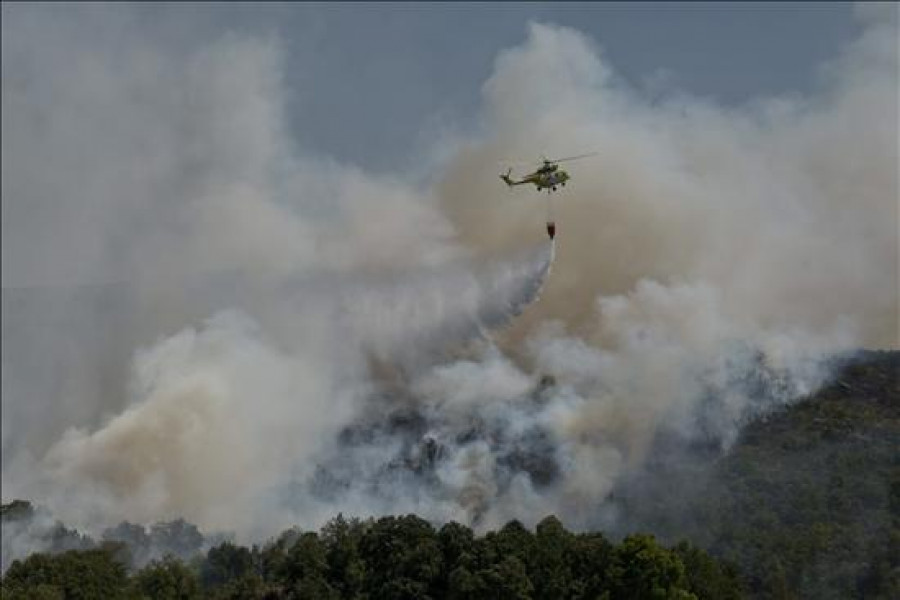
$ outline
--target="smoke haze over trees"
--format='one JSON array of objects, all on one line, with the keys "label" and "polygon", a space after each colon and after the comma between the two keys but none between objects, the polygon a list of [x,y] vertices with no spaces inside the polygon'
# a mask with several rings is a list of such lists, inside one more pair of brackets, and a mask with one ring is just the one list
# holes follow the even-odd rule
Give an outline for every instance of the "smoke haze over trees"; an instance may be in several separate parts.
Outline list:
[{"label": "smoke haze over trees", "polygon": [[[400,587],[439,597],[494,595],[504,590],[522,597],[591,597],[606,590],[614,597],[629,597],[622,586],[650,593],[645,586],[674,585],[704,598],[796,596],[802,598],[894,598],[900,586],[897,544],[900,539],[900,481],[896,463],[897,440],[900,433],[900,353],[866,353],[840,365],[836,380],[813,397],[747,425],[725,458],[701,445],[690,449],[661,442],[645,470],[619,485],[613,500],[620,512],[607,537],[597,533],[568,534],[555,518],[542,519],[537,536],[513,521],[479,539],[469,528],[453,522],[436,528],[413,516],[360,523],[337,517],[316,534],[292,529],[261,545],[240,548],[223,536],[202,536],[197,528],[180,520],[146,527],[128,522],[106,530],[97,541],[68,529],[21,501],[3,506],[4,558],[10,557],[8,542],[18,537],[40,542],[31,549],[52,553],[106,549],[108,556],[87,553],[86,558],[125,561],[133,581],[152,598],[160,580],[201,591],[212,597],[274,593],[288,595],[300,585],[293,578],[312,577],[300,587],[313,595],[347,597]],[[5,584],[12,590],[38,585],[37,570],[57,572],[77,555],[52,560],[42,553],[18,566]],[[311,561],[316,571],[284,565],[294,560]],[[653,557],[650,564],[623,566],[636,556]],[[659,533],[658,541],[633,533],[642,528]],[[666,571],[672,573],[667,585],[655,578]],[[431,542],[436,529],[440,556]],[[363,556],[387,548],[388,555]],[[94,577],[88,569],[78,585]],[[712,557],[691,545],[709,549]]]}]

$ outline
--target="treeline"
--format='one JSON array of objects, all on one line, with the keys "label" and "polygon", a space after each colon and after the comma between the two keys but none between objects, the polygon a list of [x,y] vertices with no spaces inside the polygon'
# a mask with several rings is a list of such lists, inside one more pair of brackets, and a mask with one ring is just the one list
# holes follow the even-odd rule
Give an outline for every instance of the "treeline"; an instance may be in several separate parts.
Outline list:
[{"label": "treeline", "polygon": [[743,596],[735,569],[684,542],[667,549],[648,535],[631,535],[616,545],[599,533],[571,533],[554,516],[543,519],[533,532],[514,520],[500,529],[477,537],[469,527],[451,522],[438,529],[415,515],[364,520],[346,519],[339,515],[317,532],[290,529],[263,546],[244,547],[225,541],[186,561],[171,554],[132,571],[128,543],[106,541],[94,549],[70,550],[57,554],[37,553],[13,562],[0,582],[3,600],[64,598],[241,599],[287,598],[324,600],[333,599],[531,599],[597,598],[618,599],[731,599]]},{"label": "treeline", "polygon": [[94,550],[103,545],[110,546],[109,542],[120,542],[128,549],[128,563],[133,568],[142,566],[153,560],[169,555],[182,559],[189,559],[212,545],[225,540],[226,536],[203,536],[196,526],[181,519],[154,523],[149,526],[125,522],[102,532],[99,542],[90,536],[68,527],[54,518],[46,509],[33,506],[29,501],[15,500],[0,507],[0,522],[2,526],[3,552],[1,573],[8,567],[11,560],[37,552],[56,554],[70,550]]}]

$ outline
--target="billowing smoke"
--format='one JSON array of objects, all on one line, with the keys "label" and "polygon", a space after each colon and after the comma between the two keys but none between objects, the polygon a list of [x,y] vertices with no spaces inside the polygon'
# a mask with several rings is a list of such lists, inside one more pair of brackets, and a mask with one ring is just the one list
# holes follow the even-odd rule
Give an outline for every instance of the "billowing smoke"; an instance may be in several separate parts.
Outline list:
[{"label": "billowing smoke", "polygon": [[675,91],[651,101],[619,82],[592,42],[572,30],[533,24],[525,44],[501,54],[484,89],[490,133],[458,158],[440,189],[442,204],[468,246],[488,254],[519,243],[541,220],[540,204],[520,193],[483,203],[484,196],[497,197],[495,173],[478,167],[539,152],[558,157],[594,150],[598,157],[565,164],[575,179],[553,202],[561,230],[557,270],[541,304],[540,315],[564,319],[572,327],[595,325],[597,295],[628,294],[640,279],[652,279],[664,284],[709,283],[722,295],[723,309],[753,326],[826,332],[840,325],[858,329],[857,341],[880,347],[898,344],[897,206],[898,198],[897,34],[895,12],[875,13],[862,37],[822,74],[822,90],[812,98],[768,98],[727,109]]},{"label": "billowing smoke", "polygon": [[[501,54],[484,89],[483,128],[451,157],[431,188],[316,157],[286,133],[283,56],[277,40],[227,35],[208,44],[189,41],[178,28],[139,20],[131,9],[3,7],[3,494],[40,502],[69,525],[96,532],[124,520],[141,523],[182,517],[204,528],[257,539],[295,523],[313,528],[339,511],[362,515],[414,511],[429,518],[492,526],[514,517],[531,524],[551,511],[575,528],[607,525],[617,517],[606,501],[622,478],[641,471],[659,437],[725,449],[746,419],[810,392],[828,376],[822,359],[858,346],[898,346],[897,7],[860,11],[865,33],[822,71],[821,89],[810,97],[768,98],[730,109],[675,91],[651,101],[622,83],[594,43],[572,29],[533,23],[523,44]],[[507,190],[495,175],[501,159],[590,152],[599,156],[568,165],[574,179],[554,200],[559,243],[542,242],[546,199],[522,188]]]}]

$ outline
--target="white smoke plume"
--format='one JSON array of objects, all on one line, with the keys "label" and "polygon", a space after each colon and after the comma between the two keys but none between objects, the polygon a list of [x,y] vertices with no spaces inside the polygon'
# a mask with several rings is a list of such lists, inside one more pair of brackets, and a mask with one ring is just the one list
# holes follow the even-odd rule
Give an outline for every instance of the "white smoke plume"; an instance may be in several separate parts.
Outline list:
[{"label": "white smoke plume", "polygon": [[[296,523],[313,528],[339,511],[362,515],[406,512],[492,527],[514,517],[531,524],[551,511],[576,528],[603,525],[615,517],[604,505],[620,478],[640,470],[661,434],[728,447],[745,419],[814,390],[827,375],[821,359],[850,348],[898,346],[897,10],[860,10],[865,33],[823,71],[821,89],[809,97],[765,98],[730,110],[676,91],[654,102],[622,83],[595,44],[573,29],[533,23],[523,44],[502,53],[484,89],[483,131],[453,155],[433,189],[311,156],[286,134],[283,56],[277,40],[228,35],[207,44],[188,41],[164,26],[148,27],[129,11],[40,7],[3,7],[3,495],[42,503],[67,524],[95,532],[124,520],[143,523],[182,517],[208,530],[234,530],[242,540],[257,539]],[[559,245],[542,244],[545,199],[500,184],[494,168],[501,158],[584,153],[599,155],[568,166],[574,179],[555,201]]]}]

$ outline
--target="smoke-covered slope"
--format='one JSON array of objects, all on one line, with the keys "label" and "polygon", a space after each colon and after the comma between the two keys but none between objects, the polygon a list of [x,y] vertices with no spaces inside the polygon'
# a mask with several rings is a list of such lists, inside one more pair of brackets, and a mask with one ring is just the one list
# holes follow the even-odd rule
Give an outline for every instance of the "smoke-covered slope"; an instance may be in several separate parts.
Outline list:
[{"label": "smoke-covered slope", "polygon": [[[673,446],[671,440],[658,439],[646,469],[626,479],[612,492],[619,516],[607,534],[649,530],[671,544],[684,538],[737,566],[752,597],[845,598],[896,598],[900,585],[900,352],[862,352],[841,360],[835,378],[819,392],[793,405],[749,422],[731,450],[723,456],[709,445]],[[425,415],[394,408],[365,428],[344,430],[342,437],[348,452],[342,463],[320,471],[316,494],[338,498],[354,485],[353,477],[364,475],[362,485],[381,486],[386,499],[392,485],[416,485],[423,496],[440,484],[439,466],[446,451],[433,437],[421,437],[429,425]],[[158,523],[150,529],[124,523],[105,532],[102,539],[126,541],[137,567],[167,551],[186,558],[216,542],[215,538],[204,540],[195,528],[183,522]],[[95,542],[53,521],[43,510],[33,511],[21,502],[4,506],[4,554],[8,557],[14,543],[30,542],[34,551],[56,551],[92,547]],[[493,440],[507,449],[497,452],[509,473],[518,473],[546,486],[560,475],[542,443],[526,430],[518,440]],[[358,452],[383,437],[407,440],[381,471],[361,473]],[[533,402],[538,406],[554,384],[546,379],[534,392]],[[490,438],[490,434],[473,426],[467,436]]]},{"label": "smoke-covered slope", "polygon": [[900,591],[900,352],[863,352],[845,361],[830,384],[801,402],[747,424],[730,453],[716,461],[701,447],[695,448],[692,462],[659,456],[643,475],[624,488],[618,500],[624,514],[623,527],[645,527],[672,540],[684,536],[740,566],[753,597],[786,597],[785,592],[804,598],[897,598]]}]

